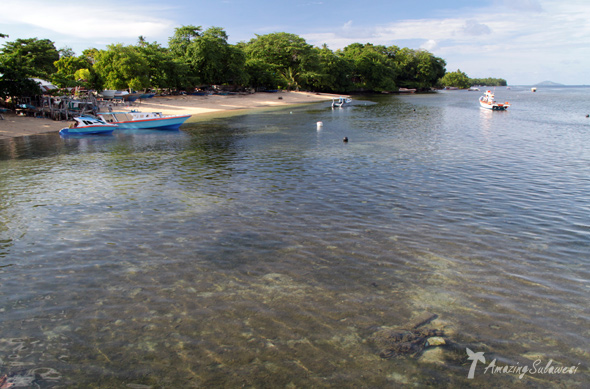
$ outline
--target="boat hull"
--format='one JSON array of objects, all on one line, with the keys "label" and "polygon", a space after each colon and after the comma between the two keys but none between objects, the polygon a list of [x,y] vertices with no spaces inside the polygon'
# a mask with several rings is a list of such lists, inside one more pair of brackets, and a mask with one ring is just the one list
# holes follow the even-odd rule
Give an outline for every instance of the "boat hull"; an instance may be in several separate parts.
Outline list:
[{"label": "boat hull", "polygon": [[490,109],[493,111],[504,111],[508,109],[509,105],[497,104],[492,104],[480,103],[481,107],[486,109]]},{"label": "boat hull", "polygon": [[486,109],[502,111],[508,109],[509,105],[499,104],[489,104],[482,102],[480,102],[481,107]]},{"label": "boat hull", "polygon": [[76,128],[64,128],[59,131],[59,134],[63,136],[74,135],[90,135],[109,134],[113,133],[113,132],[116,127],[112,126],[104,127],[100,127],[96,127]]},{"label": "boat hull", "polygon": [[119,130],[132,129],[164,130],[178,130],[179,128],[192,115],[189,115],[162,117],[128,120],[111,120],[108,118],[116,117],[116,115],[108,114],[102,114],[102,118],[109,123],[115,124]]}]

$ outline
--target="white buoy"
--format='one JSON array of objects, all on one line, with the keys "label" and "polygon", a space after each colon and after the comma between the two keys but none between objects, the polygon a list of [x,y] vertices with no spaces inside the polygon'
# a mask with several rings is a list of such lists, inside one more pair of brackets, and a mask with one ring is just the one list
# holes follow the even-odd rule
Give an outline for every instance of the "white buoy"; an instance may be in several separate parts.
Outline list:
[{"label": "white buoy", "polygon": [[323,123],[320,121],[318,121],[317,124],[317,129],[320,130],[321,128],[322,126],[323,128]]}]

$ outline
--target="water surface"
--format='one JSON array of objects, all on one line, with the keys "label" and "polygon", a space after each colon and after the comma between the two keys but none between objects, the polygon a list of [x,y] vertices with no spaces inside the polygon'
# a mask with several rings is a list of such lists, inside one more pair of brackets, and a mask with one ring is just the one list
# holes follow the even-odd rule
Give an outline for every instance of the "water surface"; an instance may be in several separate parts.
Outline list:
[{"label": "water surface", "polygon": [[[538,93],[516,87],[496,89],[496,97],[514,104],[508,112],[493,112],[478,108],[478,92],[455,91],[424,95],[362,97],[350,108],[332,110],[327,103],[193,123],[176,132],[127,131],[105,136],[62,139],[56,134],[0,141],[0,371],[20,386],[117,387],[308,387],[491,386],[580,387],[589,380],[590,206],[590,119],[585,117],[590,88],[539,88]],[[383,329],[403,329],[424,311],[438,316],[423,328],[443,330],[449,346],[428,348],[418,355],[383,359],[374,335]],[[579,366],[575,374],[486,374],[480,362],[473,379],[468,379],[467,347],[502,365],[530,365],[537,360],[557,366]]]}]

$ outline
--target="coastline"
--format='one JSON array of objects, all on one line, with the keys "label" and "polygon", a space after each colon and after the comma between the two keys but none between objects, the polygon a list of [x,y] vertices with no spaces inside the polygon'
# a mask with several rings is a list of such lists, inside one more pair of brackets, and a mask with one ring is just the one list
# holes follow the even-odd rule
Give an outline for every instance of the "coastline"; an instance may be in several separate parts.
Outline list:
[{"label": "coastline", "polygon": [[[247,95],[219,95],[197,96],[190,95],[170,96],[160,96],[135,102],[132,106],[122,105],[113,105],[112,110],[117,111],[126,111],[133,110],[162,112],[163,114],[192,115],[188,122],[206,118],[210,119],[222,113],[230,111],[240,111],[278,107],[285,107],[290,105],[307,104],[328,101],[335,97],[342,96],[331,94],[306,92],[283,91],[274,93],[259,92]],[[57,132],[68,125],[69,121],[55,121],[48,119],[18,116],[14,114],[3,114],[5,120],[0,120],[0,140],[4,139]]]}]

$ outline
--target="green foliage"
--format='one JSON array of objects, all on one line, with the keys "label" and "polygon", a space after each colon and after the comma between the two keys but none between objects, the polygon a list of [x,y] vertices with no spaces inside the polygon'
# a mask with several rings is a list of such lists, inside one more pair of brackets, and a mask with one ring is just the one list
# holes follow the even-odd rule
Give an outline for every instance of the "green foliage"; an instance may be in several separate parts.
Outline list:
[{"label": "green foliage", "polygon": [[255,68],[258,73],[263,69],[269,73],[262,77],[258,74],[250,74],[251,78],[259,80],[264,79],[276,83],[265,86],[272,88],[279,86],[290,88],[309,87],[319,75],[319,59],[317,51],[302,38],[294,34],[281,32],[264,35],[259,35],[243,46],[247,61],[251,64],[263,62],[269,65],[263,68],[259,66]]},{"label": "green foliage", "polygon": [[471,86],[470,80],[468,76],[464,72],[457,70],[458,71],[446,73],[441,79],[440,82],[443,86],[447,87],[468,88]]},{"label": "green foliage", "polygon": [[177,57],[185,57],[187,53],[189,45],[199,36],[202,30],[202,26],[198,26],[188,25],[190,26],[185,26],[175,29],[174,35],[170,38],[168,43],[171,52]]},{"label": "green foliage", "polygon": [[239,84],[245,80],[245,74],[244,70],[245,56],[241,51],[228,43],[228,37],[224,30],[218,27],[211,27],[199,36],[194,39],[187,47],[186,56],[187,61],[190,66],[193,73],[201,84]]},{"label": "green foliage", "polygon": [[475,85],[498,86],[506,86],[507,84],[506,80],[497,78],[470,78],[463,72],[457,70],[456,72],[452,72],[445,74],[445,76],[440,79],[440,84],[443,86],[456,87],[464,89]]},{"label": "green foliage", "polygon": [[317,83],[313,85],[316,90],[322,90],[335,93],[349,92],[353,90],[353,83],[351,77],[354,71],[354,66],[353,61],[335,53],[329,49],[325,44],[321,49],[316,49],[318,53],[320,72]]},{"label": "green foliage", "polygon": [[86,69],[88,74],[82,79],[87,81],[90,77],[90,70],[93,66],[85,56],[75,57],[65,56],[54,62],[54,66],[58,70],[52,74],[51,79],[52,83],[61,88],[80,86],[80,78],[76,77],[76,72],[82,69]]},{"label": "green foliage", "polygon": [[148,63],[135,46],[124,46],[120,44],[109,45],[107,50],[98,51],[95,58],[94,69],[103,81],[104,85],[107,89],[133,89],[140,90],[150,86],[149,71]]},{"label": "green foliage", "polygon": [[9,42],[5,43],[0,53],[0,60],[4,66],[14,70],[26,77],[33,77],[47,79],[55,72],[54,62],[59,59],[59,54],[52,41],[46,39],[40,40],[36,38],[29,39],[18,39],[13,42]]},{"label": "green foliage", "polygon": [[0,64],[0,99],[6,99],[9,97],[15,97],[32,96],[40,94],[41,92],[39,85],[34,81],[16,69],[8,67],[1,63]]},{"label": "green foliage", "polygon": [[507,86],[507,82],[505,79],[497,78],[471,78],[470,81],[471,86],[477,85],[496,86]]},{"label": "green foliage", "polygon": [[341,53],[343,57],[351,61],[354,69],[353,78],[356,87],[362,90],[373,91],[392,91],[397,89],[396,82],[397,70],[397,66],[393,58],[393,53],[388,50],[385,46],[376,46],[372,44],[366,44],[354,43],[344,48]]},{"label": "green foliage", "polygon": [[320,48],[314,47],[297,35],[283,32],[259,35],[247,42],[241,42],[235,45],[229,44],[227,34],[221,27],[212,27],[203,31],[201,26],[188,25],[177,28],[169,39],[167,48],[140,36],[136,45],[125,46],[121,44],[111,45],[105,50],[87,49],[78,58],[68,46],[57,51],[49,40],[23,39],[5,44],[0,56],[0,68],[6,76],[1,79],[5,84],[10,77],[11,91],[28,89],[25,81],[19,88],[13,83],[32,77],[49,79],[61,88],[82,85],[95,89],[142,89],[151,88],[190,89],[203,84],[229,85],[265,88],[303,89],[336,93],[396,91],[400,87],[428,90],[438,85],[466,88],[473,84],[507,85],[504,79],[471,79],[460,70],[445,74],[446,62],[426,51],[389,46],[355,43],[334,52],[324,45]]}]

